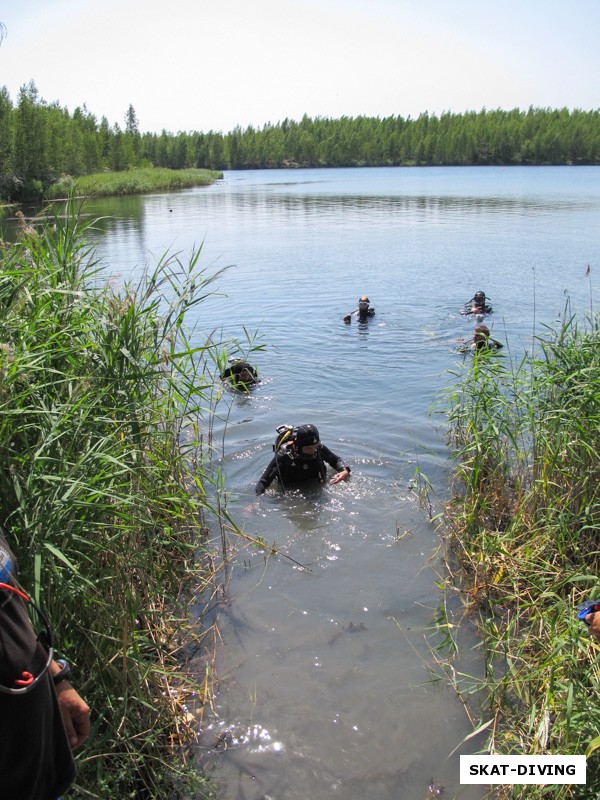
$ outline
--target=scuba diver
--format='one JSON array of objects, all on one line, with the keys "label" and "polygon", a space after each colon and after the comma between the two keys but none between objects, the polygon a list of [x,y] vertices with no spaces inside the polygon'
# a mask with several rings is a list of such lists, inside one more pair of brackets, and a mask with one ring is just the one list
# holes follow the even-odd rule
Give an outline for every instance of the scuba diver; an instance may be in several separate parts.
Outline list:
[{"label": "scuba diver", "polygon": [[277,428],[277,437],[273,447],[275,454],[254,488],[257,494],[262,494],[276,478],[284,490],[290,486],[315,479],[324,484],[327,477],[326,463],[338,470],[329,483],[335,484],[347,478],[350,473],[350,469],[341,458],[320,442],[319,432],[313,424],[307,424],[296,427],[283,425]]},{"label": "scuba diver", "polygon": [[463,315],[470,315],[468,314],[480,315],[493,313],[493,310],[487,301],[486,294],[482,291],[477,291],[471,300],[466,303],[460,313]]},{"label": "scuba diver", "polygon": [[502,343],[490,337],[490,329],[486,325],[480,324],[475,327],[471,347],[477,350],[490,350],[499,349],[503,347]]},{"label": "scuba diver", "polygon": [[233,362],[222,372],[220,377],[224,381],[229,381],[232,387],[240,391],[249,391],[251,387],[260,382],[258,376],[258,371],[246,361],[239,360]]},{"label": "scuba diver", "polygon": [[491,351],[499,349],[503,347],[502,343],[492,338],[491,337],[489,328],[486,325],[480,324],[474,328],[473,336],[471,342],[460,347],[459,352]]},{"label": "scuba diver", "polygon": [[371,307],[369,299],[367,295],[360,296],[358,303],[358,308],[352,312],[343,317],[343,321],[348,324],[350,323],[354,314],[356,314],[358,321],[363,323],[367,322],[369,318],[375,315],[375,309]]}]

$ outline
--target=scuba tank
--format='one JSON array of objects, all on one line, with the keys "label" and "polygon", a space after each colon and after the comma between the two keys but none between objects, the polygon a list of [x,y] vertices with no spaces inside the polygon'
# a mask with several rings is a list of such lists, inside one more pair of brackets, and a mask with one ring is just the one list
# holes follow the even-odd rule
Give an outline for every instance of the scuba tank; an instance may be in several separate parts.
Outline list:
[{"label": "scuba tank", "polygon": [[296,429],[291,425],[281,425],[276,428],[277,435],[273,447],[274,452],[277,452],[285,443],[290,444],[295,440],[295,435]]}]

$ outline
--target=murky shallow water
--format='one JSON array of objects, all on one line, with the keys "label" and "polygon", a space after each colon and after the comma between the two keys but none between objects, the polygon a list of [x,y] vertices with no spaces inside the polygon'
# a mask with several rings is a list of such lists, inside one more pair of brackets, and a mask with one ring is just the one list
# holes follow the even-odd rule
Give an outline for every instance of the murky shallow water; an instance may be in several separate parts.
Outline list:
[{"label": "murky shallow water", "polygon": [[[458,754],[448,757],[470,731],[463,709],[441,683],[432,682],[433,648],[440,640],[432,634],[432,624],[439,598],[428,563],[436,538],[413,499],[399,497],[392,507],[385,493],[349,485],[324,490],[317,496],[294,494],[263,499],[255,529],[276,529],[285,550],[311,570],[302,570],[280,559],[265,560],[245,553],[230,586],[230,604],[221,613],[220,626],[227,643],[219,659],[221,690],[217,699],[219,717],[206,733],[204,759],[225,736],[226,751],[219,756],[216,774],[225,785],[224,797],[253,798],[274,797],[365,798],[425,797],[429,778],[455,789]],[[465,797],[480,797],[480,792],[466,793]]]}]

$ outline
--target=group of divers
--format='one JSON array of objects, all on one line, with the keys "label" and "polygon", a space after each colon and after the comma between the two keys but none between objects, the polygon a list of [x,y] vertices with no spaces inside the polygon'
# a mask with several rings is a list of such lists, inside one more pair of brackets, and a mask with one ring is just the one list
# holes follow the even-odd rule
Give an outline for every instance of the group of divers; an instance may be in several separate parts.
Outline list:
[{"label": "group of divers", "polygon": [[[327,479],[327,464],[336,470],[329,482],[334,485],[350,476],[351,469],[349,465],[320,441],[319,431],[312,423],[297,426],[282,425],[277,428],[277,434],[273,447],[274,455],[256,484],[255,491],[257,495],[263,494],[276,479],[283,490],[310,482],[326,483]],[[494,312],[483,291],[477,291],[461,310],[460,315],[470,315],[478,321],[471,341],[459,347],[459,352],[474,352],[499,349],[503,345],[491,337],[489,328],[481,322],[485,316]],[[237,391],[248,392],[260,382],[257,369],[245,360],[234,360],[223,370],[220,377]],[[343,317],[343,322],[349,325],[354,317],[362,325],[376,314],[367,295],[361,295],[356,309]]]}]

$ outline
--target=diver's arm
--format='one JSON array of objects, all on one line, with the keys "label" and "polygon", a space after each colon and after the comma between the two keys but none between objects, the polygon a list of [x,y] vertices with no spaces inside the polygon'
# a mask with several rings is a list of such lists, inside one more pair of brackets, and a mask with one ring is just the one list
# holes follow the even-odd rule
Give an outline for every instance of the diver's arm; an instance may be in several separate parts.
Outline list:
[{"label": "diver's arm", "polygon": [[255,489],[256,495],[263,494],[270,485],[277,475],[278,472],[277,455],[275,455],[270,462],[257,483]]},{"label": "diver's arm", "polygon": [[324,445],[321,445],[321,453],[323,460],[335,469],[336,469],[336,473],[332,478],[330,482],[334,484],[346,479],[350,473],[350,467],[345,464],[342,458],[333,453],[331,450]]}]

